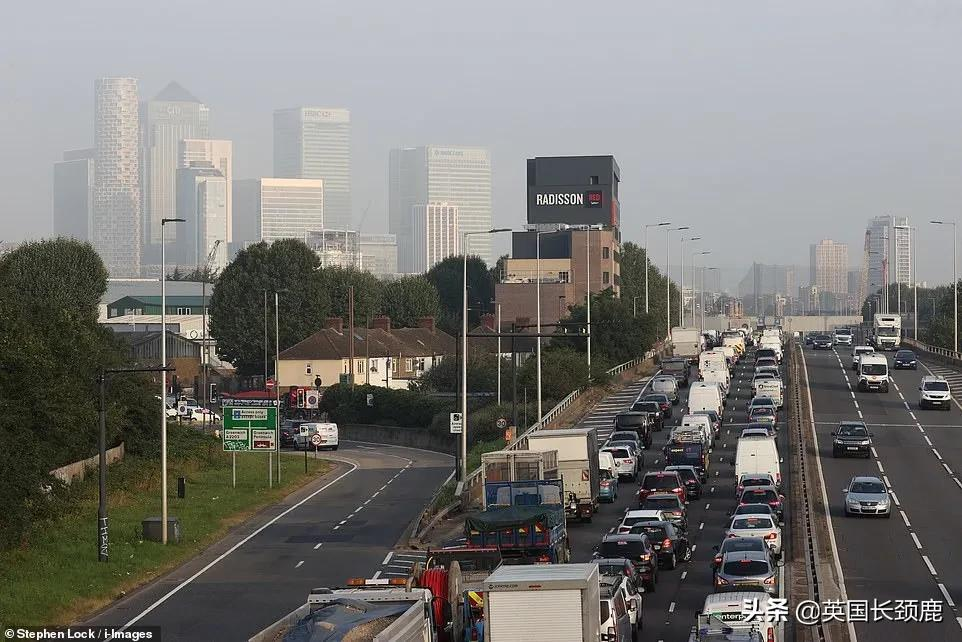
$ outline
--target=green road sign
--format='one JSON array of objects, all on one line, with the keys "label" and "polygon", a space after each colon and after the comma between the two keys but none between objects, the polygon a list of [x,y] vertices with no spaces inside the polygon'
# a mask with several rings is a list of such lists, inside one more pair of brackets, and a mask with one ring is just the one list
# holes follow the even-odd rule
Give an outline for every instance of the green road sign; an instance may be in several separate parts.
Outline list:
[{"label": "green road sign", "polygon": [[223,408],[223,443],[225,451],[268,451],[276,449],[277,441],[276,423],[277,413],[276,407],[253,407],[249,406],[239,407],[228,406]]}]

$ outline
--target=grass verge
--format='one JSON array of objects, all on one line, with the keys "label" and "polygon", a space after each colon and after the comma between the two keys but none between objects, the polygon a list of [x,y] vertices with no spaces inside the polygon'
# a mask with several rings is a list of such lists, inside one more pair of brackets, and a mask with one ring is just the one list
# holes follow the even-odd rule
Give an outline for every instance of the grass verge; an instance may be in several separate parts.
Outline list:
[{"label": "grass verge", "polygon": [[[194,433],[177,435],[182,441],[172,450],[168,462],[168,513],[181,521],[182,541],[166,546],[141,539],[141,519],[160,514],[160,473],[158,460],[130,456],[108,468],[109,562],[100,564],[97,559],[97,525],[98,487],[96,474],[71,488],[66,507],[55,522],[38,526],[26,545],[0,554],[0,626],[62,625],[77,621],[139,585],[180,565],[222,537],[229,529],[334,467],[329,461],[309,457],[307,474],[301,457],[282,456],[281,485],[268,488],[268,456],[262,452],[237,454],[237,488],[232,487],[231,455],[223,452],[219,440]],[[177,498],[177,477],[186,477],[186,498]]]}]

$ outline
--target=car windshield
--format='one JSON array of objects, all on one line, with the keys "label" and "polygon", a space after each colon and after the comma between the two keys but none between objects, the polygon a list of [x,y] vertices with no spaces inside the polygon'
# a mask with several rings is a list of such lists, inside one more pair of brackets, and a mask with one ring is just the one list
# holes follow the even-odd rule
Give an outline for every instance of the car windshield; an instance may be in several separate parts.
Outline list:
[{"label": "car windshield", "polygon": [[775,405],[774,400],[769,397],[757,397],[752,400],[750,405],[753,407],[770,407]]},{"label": "car windshield", "polygon": [[770,379],[774,378],[774,373],[770,372],[763,371],[756,374],[754,378],[757,380]]},{"label": "car windshield", "polygon": [[667,403],[668,399],[666,395],[662,394],[653,394],[647,396],[646,399],[657,403]]},{"label": "car windshield", "polygon": [[831,341],[831,337],[827,335],[819,335],[815,337],[815,340],[820,341]]},{"label": "car windshield", "polygon": [[914,360],[915,356],[913,352],[909,351],[900,351],[896,353],[895,358],[898,359]]},{"label": "car windshield", "polygon": [[749,503],[736,508],[735,514],[771,514],[771,507],[767,504]]},{"label": "car windshield", "polygon": [[839,435],[841,436],[868,437],[868,432],[864,426],[858,425],[842,424],[839,429]]},{"label": "car windshield", "polygon": [[851,330],[846,328],[847,329],[839,329],[835,330],[835,334],[837,335],[844,336],[849,336],[853,333],[852,332]]},{"label": "car windshield", "polygon": [[741,501],[745,503],[765,503],[777,501],[778,497],[775,491],[770,489],[766,490],[758,489],[753,489],[751,490],[747,490],[743,493]]},{"label": "car windshield", "polygon": [[752,408],[752,413],[753,417],[762,416],[771,416],[775,413],[771,407],[759,406]]},{"label": "car windshield", "polygon": [[663,372],[683,372],[686,368],[684,362],[678,361],[673,361],[669,360],[661,363],[661,368]]},{"label": "car windshield", "polygon": [[732,526],[733,529],[759,529],[772,528],[773,526],[770,518],[766,517],[747,517],[734,520]]},{"label": "car windshield", "polygon": [[861,481],[859,482],[854,482],[851,487],[850,491],[854,493],[873,494],[883,494],[885,490],[883,483],[872,481]]},{"label": "car windshield", "polygon": [[650,540],[655,541],[660,541],[669,537],[664,526],[658,526],[640,525],[632,529],[632,532],[639,532],[648,535]]},{"label": "car windshield", "polygon": [[940,381],[925,382],[924,389],[927,391],[941,391],[945,392],[949,390],[948,382]]},{"label": "car windshield", "polygon": [[887,364],[864,364],[862,367],[862,374],[871,375],[882,375],[886,374],[887,368]]},{"label": "car windshield", "polygon": [[857,348],[854,352],[855,356],[861,356],[859,355],[869,354],[874,352],[874,349],[870,348]]},{"label": "car windshield", "polygon": [[599,548],[599,553],[604,556],[631,559],[647,552],[643,539],[609,539],[602,542]]},{"label": "car windshield", "polygon": [[771,485],[772,483],[771,479],[767,477],[745,477],[740,483],[743,487],[754,486]]},{"label": "car windshield", "polygon": [[614,478],[609,469],[605,468],[600,469],[600,480],[611,480]]},{"label": "car windshield", "polygon": [[610,452],[614,459],[625,459],[631,456],[628,450],[623,448],[614,448],[606,451],[606,452]]},{"label": "car windshield", "polygon": [[619,426],[644,426],[648,418],[645,415],[639,414],[633,415],[618,415],[616,418],[616,424]]},{"label": "car windshield", "polygon": [[759,560],[736,560],[724,564],[723,571],[725,575],[740,577],[745,577],[761,575],[769,572],[770,568],[767,562]]},{"label": "car windshield", "polygon": [[900,331],[898,328],[890,327],[878,327],[875,332],[880,336],[898,336]]},{"label": "car windshield", "polygon": [[674,498],[648,498],[644,500],[644,505],[645,509],[662,510],[678,510],[678,500]]},{"label": "car windshield", "polygon": [[637,442],[638,438],[637,433],[633,432],[622,431],[618,431],[611,434],[610,439],[612,441],[630,441]]},{"label": "car windshield", "polygon": [[642,412],[660,412],[660,408],[659,408],[657,403],[649,401],[637,402],[639,403],[634,404],[633,409]]},{"label": "car windshield", "polygon": [[623,564],[600,563],[598,564],[599,570],[599,575],[606,576],[623,576],[625,573],[625,568]]},{"label": "car windshield", "polygon": [[718,553],[724,553],[736,551],[765,551],[765,546],[764,542],[758,538],[732,538],[724,540],[723,544]]}]

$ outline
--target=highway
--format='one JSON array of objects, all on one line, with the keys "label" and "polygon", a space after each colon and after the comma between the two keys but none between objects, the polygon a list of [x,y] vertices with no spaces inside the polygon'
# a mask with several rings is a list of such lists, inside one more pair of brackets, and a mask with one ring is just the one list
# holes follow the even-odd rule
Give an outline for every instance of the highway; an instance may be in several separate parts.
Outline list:
[{"label": "highway", "polygon": [[261,514],[187,564],[112,605],[85,624],[162,626],[164,640],[244,640],[304,603],[311,587],[342,585],[349,577],[370,577],[377,573],[406,528],[452,471],[453,459],[445,455],[406,448],[343,442],[339,451],[327,456],[340,462],[336,471]]},{"label": "highway", "polygon": [[[733,461],[737,439],[745,423],[745,408],[751,397],[750,382],[755,367],[752,352],[735,367],[730,397],[725,412],[721,435],[710,456],[710,477],[702,498],[689,502],[689,539],[695,547],[691,562],[680,563],[674,571],[661,569],[655,593],[645,593],[643,613],[644,628],[639,639],[657,641],[687,640],[696,612],[701,610],[706,596],[713,592],[710,562],[714,553],[713,548],[721,542],[729,522],[728,513],[735,507]],[[569,523],[573,562],[587,562],[604,534],[620,522],[625,509],[636,506],[637,485],[628,481],[621,481],[617,503],[603,505],[590,524]],[[596,407],[580,422],[579,427],[596,427],[602,442],[610,432],[614,415],[628,408],[648,381],[644,380],[608,398]],[[654,434],[653,446],[645,452],[645,470],[659,470],[665,466],[661,451],[670,433],[669,425],[677,425],[681,416],[686,412],[687,388],[682,388],[681,398],[664,430]],[[781,412],[778,419],[782,428],[777,438],[779,452],[783,458],[789,453],[785,414]],[[788,458],[782,470],[785,483],[783,493],[787,496],[790,488]],[[786,546],[790,546],[787,527],[783,535]],[[791,519],[786,510],[786,521]]]},{"label": "highway", "polygon": [[[858,392],[851,360],[851,350],[846,347],[816,351],[806,345],[804,355],[812,399],[821,467],[831,511],[831,521],[849,600],[910,600],[937,600],[944,608],[944,621],[940,623],[905,622],[855,623],[858,639],[962,640],[962,619],[955,605],[962,597],[962,549],[958,539],[962,524],[962,418],[958,407],[953,406],[950,412],[918,409],[918,383],[926,369],[891,371],[893,385],[889,393]],[[880,476],[892,490],[897,509],[891,519],[845,517],[842,490],[852,476],[861,474]],[[875,437],[872,459],[833,459],[830,434],[840,420],[863,419]]]}]

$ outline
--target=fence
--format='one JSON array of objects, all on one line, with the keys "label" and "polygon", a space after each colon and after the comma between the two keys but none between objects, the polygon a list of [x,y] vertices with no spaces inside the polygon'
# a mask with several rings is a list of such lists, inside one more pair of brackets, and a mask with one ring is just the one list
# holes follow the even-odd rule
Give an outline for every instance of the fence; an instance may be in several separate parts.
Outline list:
[{"label": "fence", "polygon": [[923,351],[940,357],[946,361],[958,365],[962,364],[962,353],[936,346],[933,346],[913,339],[905,338],[901,342],[917,350]]},{"label": "fence", "polygon": [[[99,463],[99,454],[95,456],[69,464],[51,471],[50,474],[69,485],[75,480],[82,481],[85,477],[88,470],[97,470]],[[106,450],[106,460],[108,465],[120,460],[124,458],[124,444],[122,443],[116,447]]]}]

